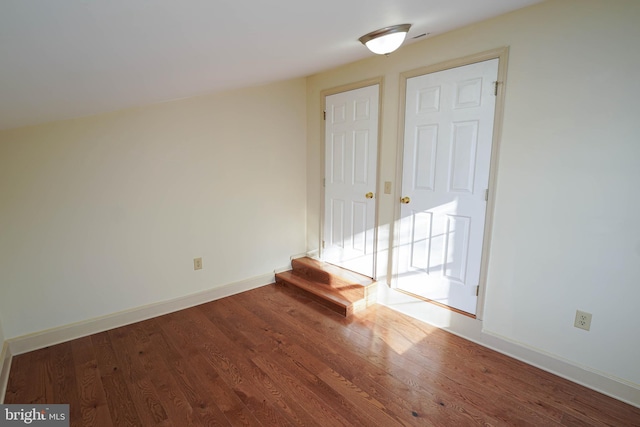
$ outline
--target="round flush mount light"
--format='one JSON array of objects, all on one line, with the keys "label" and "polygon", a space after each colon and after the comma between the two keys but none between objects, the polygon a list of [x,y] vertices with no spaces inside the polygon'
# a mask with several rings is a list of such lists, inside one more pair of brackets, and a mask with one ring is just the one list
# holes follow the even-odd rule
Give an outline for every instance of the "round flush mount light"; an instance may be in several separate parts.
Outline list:
[{"label": "round flush mount light", "polygon": [[359,41],[365,45],[370,51],[377,54],[385,55],[394,51],[400,47],[404,41],[411,24],[401,24],[380,29],[369,33],[359,38]]}]

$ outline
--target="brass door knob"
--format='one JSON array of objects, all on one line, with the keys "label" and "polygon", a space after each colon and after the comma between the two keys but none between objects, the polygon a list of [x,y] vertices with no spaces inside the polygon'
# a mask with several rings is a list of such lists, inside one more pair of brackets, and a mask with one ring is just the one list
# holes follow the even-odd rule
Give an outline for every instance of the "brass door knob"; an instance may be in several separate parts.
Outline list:
[{"label": "brass door knob", "polygon": [[410,197],[406,196],[400,199],[401,203],[405,204],[409,204],[411,200]]},{"label": "brass door knob", "polygon": [[373,192],[369,192],[365,194],[365,197],[368,199],[370,199],[374,198],[374,194]]}]

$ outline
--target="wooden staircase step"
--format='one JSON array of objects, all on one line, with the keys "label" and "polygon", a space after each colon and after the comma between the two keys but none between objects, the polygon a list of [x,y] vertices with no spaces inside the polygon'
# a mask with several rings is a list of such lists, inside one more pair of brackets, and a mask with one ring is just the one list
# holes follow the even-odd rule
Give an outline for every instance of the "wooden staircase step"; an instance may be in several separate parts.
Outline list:
[{"label": "wooden staircase step", "polygon": [[299,258],[292,261],[292,270],[276,274],[276,283],[287,287],[303,294],[315,301],[342,315],[347,317],[375,303],[376,297],[376,284],[374,280],[365,276],[310,258]]},{"label": "wooden staircase step", "polygon": [[344,297],[340,294],[327,287],[318,285],[318,283],[312,282],[290,271],[286,271],[281,273],[276,274],[276,283],[283,285],[291,289],[301,292],[315,301],[324,305],[334,311],[344,316],[349,316],[354,311],[350,308],[353,302]]},{"label": "wooden staircase step", "polygon": [[293,270],[307,276],[313,280],[336,288],[351,287],[355,285],[368,286],[374,284],[374,280],[366,276],[314,259],[307,257],[297,258],[292,260],[292,264]]}]

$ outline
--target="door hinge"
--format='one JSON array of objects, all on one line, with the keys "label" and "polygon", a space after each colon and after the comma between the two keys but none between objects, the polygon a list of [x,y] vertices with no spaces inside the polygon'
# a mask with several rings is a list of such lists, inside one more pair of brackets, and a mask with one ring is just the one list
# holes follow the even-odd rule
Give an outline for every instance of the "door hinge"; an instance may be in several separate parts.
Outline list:
[{"label": "door hinge", "polygon": [[326,111],[327,110],[323,111],[323,120],[326,120]]},{"label": "door hinge", "polygon": [[475,295],[478,296],[479,296],[479,286],[476,286],[476,288]]},{"label": "door hinge", "polygon": [[494,96],[497,96],[498,94],[498,86],[500,83],[499,81],[495,81],[493,82],[494,84]]},{"label": "door hinge", "polygon": [[485,201],[488,201],[489,193],[489,189],[486,189],[485,192]]},{"label": "door hinge", "polygon": [[326,178],[323,178],[323,185],[322,183],[324,189],[325,186],[326,188]]},{"label": "door hinge", "polygon": [[326,241],[322,240],[322,249],[326,248],[325,247],[325,242]]}]

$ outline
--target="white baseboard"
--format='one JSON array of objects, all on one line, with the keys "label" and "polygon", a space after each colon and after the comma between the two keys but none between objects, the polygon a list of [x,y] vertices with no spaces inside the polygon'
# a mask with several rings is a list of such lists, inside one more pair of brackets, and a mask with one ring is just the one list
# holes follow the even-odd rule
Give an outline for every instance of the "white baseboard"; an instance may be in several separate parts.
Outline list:
[{"label": "white baseboard", "polygon": [[306,252],[305,256],[309,257],[310,258],[319,259],[320,252],[319,249],[314,249],[316,250],[311,250],[307,252]]},{"label": "white baseboard", "polygon": [[[290,260],[292,261],[295,259],[306,257],[317,259],[318,259],[319,250],[313,250],[308,252],[296,254],[290,256]],[[292,268],[291,264],[289,264],[289,265],[274,269],[274,273],[277,274],[282,272],[291,270]]]},{"label": "white baseboard", "polygon": [[3,404],[6,392],[7,387],[12,356],[9,348],[9,344],[6,340],[0,350],[0,404]]},{"label": "white baseboard", "polygon": [[634,406],[640,408],[640,388],[636,385],[626,382],[622,379],[610,377],[604,373],[598,372],[553,355],[483,330],[481,321],[454,312],[416,299],[390,288],[381,282],[378,288],[378,303],[471,341],[576,383]]},{"label": "white baseboard", "polygon": [[275,278],[273,272],[255,277],[171,300],[152,304],[80,322],[10,339],[5,342],[12,356],[17,355],[93,334],[145,320],[198,305],[260,287],[274,282]]},{"label": "white baseboard", "polygon": [[301,253],[295,254],[290,256],[290,260],[293,261],[295,259],[304,257],[308,256],[306,252],[305,253]]}]

